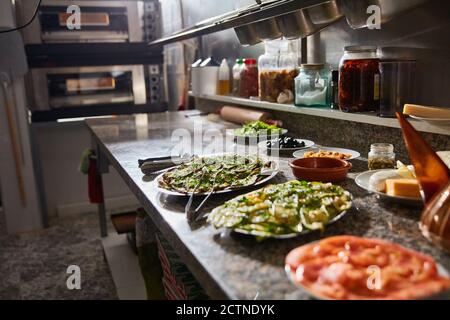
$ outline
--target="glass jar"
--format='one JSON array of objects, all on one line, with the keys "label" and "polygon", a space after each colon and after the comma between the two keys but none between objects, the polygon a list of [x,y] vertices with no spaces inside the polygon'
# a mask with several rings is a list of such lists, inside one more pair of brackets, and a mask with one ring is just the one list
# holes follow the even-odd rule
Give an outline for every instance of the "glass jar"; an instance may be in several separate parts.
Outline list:
[{"label": "glass jar", "polygon": [[255,97],[258,96],[258,70],[257,63],[256,59],[244,59],[244,65],[242,69],[240,74],[239,95],[240,97],[245,98]]},{"label": "glass jar", "polygon": [[371,46],[353,46],[345,48],[345,52],[340,62],[339,87],[339,107],[341,111],[346,112],[378,111],[380,104],[380,82],[379,59],[377,55],[377,47]]},{"label": "glass jar", "polygon": [[259,97],[261,101],[284,103],[293,103],[294,89],[294,80],[298,73],[298,57],[295,42],[284,39],[278,39],[265,42],[265,53],[259,57],[258,61],[259,77]]},{"label": "glass jar", "polygon": [[301,64],[300,73],[295,80],[295,105],[305,107],[330,107],[330,81],[331,75],[329,69],[323,64]]},{"label": "glass jar", "polygon": [[394,152],[394,147],[392,144],[382,143],[371,144],[371,149],[368,156],[368,160],[369,170],[392,169],[396,169],[396,156]]}]

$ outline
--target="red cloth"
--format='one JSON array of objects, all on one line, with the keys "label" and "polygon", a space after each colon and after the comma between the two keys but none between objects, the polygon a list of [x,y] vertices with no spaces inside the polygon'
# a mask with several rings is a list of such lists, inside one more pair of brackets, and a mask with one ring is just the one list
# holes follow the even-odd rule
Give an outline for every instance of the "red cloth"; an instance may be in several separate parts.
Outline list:
[{"label": "red cloth", "polygon": [[98,171],[97,164],[97,160],[91,157],[89,160],[88,179],[88,187],[89,199],[91,203],[103,203],[104,201],[103,187],[102,182],[102,177]]}]

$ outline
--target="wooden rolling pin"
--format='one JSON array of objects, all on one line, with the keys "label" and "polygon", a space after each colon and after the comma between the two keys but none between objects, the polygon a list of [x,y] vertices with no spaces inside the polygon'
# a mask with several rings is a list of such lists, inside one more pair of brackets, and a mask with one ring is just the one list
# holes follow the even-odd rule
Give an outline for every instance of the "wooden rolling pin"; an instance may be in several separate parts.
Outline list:
[{"label": "wooden rolling pin", "polygon": [[266,121],[272,116],[266,112],[257,111],[241,108],[230,106],[225,106],[220,109],[219,113],[222,119],[233,123],[242,124],[253,121]]}]

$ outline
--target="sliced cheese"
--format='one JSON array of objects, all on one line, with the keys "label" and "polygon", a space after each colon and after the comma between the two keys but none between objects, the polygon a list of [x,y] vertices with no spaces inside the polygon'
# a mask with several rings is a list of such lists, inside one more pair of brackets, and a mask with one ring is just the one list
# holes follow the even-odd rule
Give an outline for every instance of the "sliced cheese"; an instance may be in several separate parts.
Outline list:
[{"label": "sliced cheese", "polygon": [[405,104],[403,112],[404,114],[414,116],[426,118],[449,119],[450,119],[450,108],[442,108],[422,106],[419,105]]},{"label": "sliced cheese", "polygon": [[438,156],[443,160],[446,165],[450,168],[450,151],[440,151],[442,152],[437,152]]},{"label": "sliced cheese", "polygon": [[386,194],[390,196],[396,196],[414,198],[420,199],[421,197],[419,184],[416,179],[386,179]]}]

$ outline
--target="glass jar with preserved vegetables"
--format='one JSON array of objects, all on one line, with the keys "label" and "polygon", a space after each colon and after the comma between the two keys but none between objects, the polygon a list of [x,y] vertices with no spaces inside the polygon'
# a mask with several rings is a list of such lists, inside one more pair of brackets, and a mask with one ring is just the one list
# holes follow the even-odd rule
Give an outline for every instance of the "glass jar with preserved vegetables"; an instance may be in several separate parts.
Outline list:
[{"label": "glass jar with preserved vegetables", "polygon": [[368,162],[369,170],[392,169],[396,168],[396,156],[394,152],[394,147],[392,144],[384,143],[377,143],[371,145],[371,149],[368,158]]},{"label": "glass jar with preserved vegetables", "polygon": [[298,56],[296,48],[296,42],[284,39],[265,41],[265,53],[259,57],[258,61],[259,77],[259,97],[261,101],[284,103],[292,103],[294,95],[294,80],[298,73]]},{"label": "glass jar with preserved vegetables", "polygon": [[380,103],[380,80],[379,59],[377,55],[377,47],[373,46],[351,46],[345,48],[345,52],[340,62],[339,75],[339,107],[341,111],[350,112],[379,111]]},{"label": "glass jar with preserved vegetables", "polygon": [[258,70],[257,63],[256,59],[244,59],[244,65],[241,71],[240,75],[239,92],[239,96],[244,98],[257,97],[258,95]]}]

